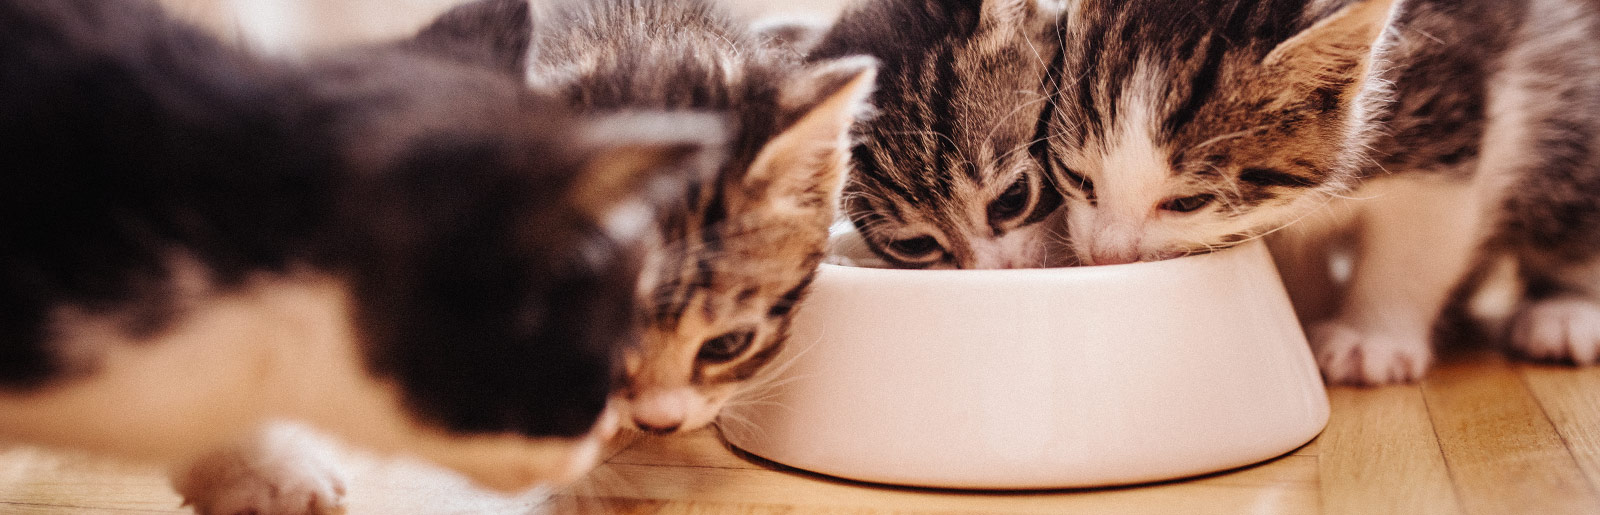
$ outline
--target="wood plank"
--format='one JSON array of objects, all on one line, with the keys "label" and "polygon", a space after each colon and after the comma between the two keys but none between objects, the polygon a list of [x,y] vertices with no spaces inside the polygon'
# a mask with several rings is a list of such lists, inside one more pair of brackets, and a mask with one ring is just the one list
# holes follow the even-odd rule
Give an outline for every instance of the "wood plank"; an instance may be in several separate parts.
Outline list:
[{"label": "wood plank", "polygon": [[667,437],[639,436],[636,444],[628,447],[610,459],[608,463],[640,465],[662,465],[764,470],[762,465],[742,458],[730,451],[713,426],[693,432]]},{"label": "wood plank", "polygon": [[1600,491],[1600,367],[1579,368],[1521,363],[1518,368],[1528,386],[1587,478],[1592,489]]},{"label": "wood plank", "polygon": [[68,513],[75,515],[150,515],[173,514],[190,514],[189,509],[179,510],[175,509],[159,510],[108,508],[53,503],[47,504],[41,504],[6,502],[0,502],[0,512],[9,515],[60,515]]},{"label": "wood plank", "polygon": [[1318,439],[1322,512],[1327,515],[1459,515],[1463,513],[1455,497],[1444,459],[1435,439],[1422,391],[1417,386],[1393,386],[1373,389],[1342,387],[1331,388],[1329,394],[1332,411],[1329,425]]},{"label": "wood plank", "polygon": [[1423,389],[1435,430],[1463,508],[1472,515],[1531,515],[1600,514],[1600,500],[1552,424],[1518,374],[1497,351],[1479,349],[1441,362],[1424,383]]},{"label": "wood plank", "polygon": [[576,499],[568,497],[558,497],[550,506],[548,512],[552,515],[980,515],[981,512],[888,511],[867,509],[814,507],[798,507],[787,505],[765,504],[731,504],[700,502],[659,501],[619,498],[590,498]]},{"label": "wood plank", "polygon": [[[608,499],[621,505],[607,507],[628,514],[644,508],[665,513],[766,513],[769,508],[790,514],[883,513],[1095,514],[1176,512],[1202,514],[1267,513],[1308,514],[1317,513],[1316,457],[1290,455],[1262,465],[1207,477],[1150,486],[1095,490],[999,493],[945,491],[879,486],[835,479],[745,460],[729,451],[712,432],[706,431],[664,439],[653,439],[629,448],[568,493],[574,499]],[[634,501],[660,502],[641,509]],[[579,506],[568,510],[603,512]]]},{"label": "wood plank", "polygon": [[127,513],[190,513],[187,509],[180,509],[181,499],[170,490],[168,480],[159,468],[124,464],[75,453],[61,453],[25,447],[0,452],[0,464],[0,513],[26,513],[32,510],[78,513],[118,512]]},{"label": "wood plank", "polygon": [[1308,456],[1319,456],[1321,451],[1321,435],[1292,452],[1293,455]]},{"label": "wood plank", "polygon": [[[192,515],[192,510],[181,506],[181,498],[171,490],[166,476],[159,468],[127,465],[79,456],[22,448],[0,454],[0,513],[76,513]],[[342,469],[350,480],[347,504],[351,515],[407,513],[527,514],[547,499],[548,493],[532,492],[526,495],[508,496],[477,490],[458,475],[408,460],[384,459],[355,453],[341,455]]]},{"label": "wood plank", "polygon": [[997,514],[1150,513],[1227,514],[1247,513],[1316,514],[1315,458],[1289,456],[1273,463],[1271,474],[1285,476],[1278,482],[1229,483],[1223,476],[1194,481],[1134,488],[1046,493],[978,493],[935,491],[862,485],[785,471],[671,467],[643,465],[606,465],[607,469],[628,481],[633,489],[617,498],[706,503],[717,505],[754,505],[771,504],[795,507],[794,513],[832,513],[844,508],[894,511],[911,507],[936,513],[973,512]]}]

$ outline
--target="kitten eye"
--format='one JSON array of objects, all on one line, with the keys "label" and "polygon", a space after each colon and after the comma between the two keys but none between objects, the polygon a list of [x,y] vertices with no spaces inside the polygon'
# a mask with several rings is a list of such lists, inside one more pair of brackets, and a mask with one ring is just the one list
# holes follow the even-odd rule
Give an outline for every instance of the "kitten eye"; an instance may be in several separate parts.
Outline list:
[{"label": "kitten eye", "polygon": [[1020,215],[1027,206],[1029,198],[1028,182],[1027,177],[1023,176],[1016,181],[988,206],[988,216],[991,221],[1000,221],[1009,220]]},{"label": "kitten eye", "polygon": [[1160,209],[1179,213],[1187,213],[1195,211],[1208,205],[1215,200],[1215,195],[1209,194],[1202,194],[1192,196],[1170,199],[1162,203],[1159,207]]},{"label": "kitten eye", "polygon": [[704,363],[718,364],[730,362],[744,353],[751,345],[754,335],[754,331],[745,330],[732,332],[710,339],[703,343],[696,357],[697,361]]},{"label": "kitten eye", "polygon": [[918,257],[928,255],[941,249],[936,239],[931,236],[921,236],[921,237],[899,240],[888,243],[888,247],[896,253],[906,257]]},{"label": "kitten eye", "polygon": [[1064,182],[1083,192],[1087,200],[1092,201],[1096,199],[1094,184],[1091,180],[1068,167],[1057,159],[1054,163],[1066,180]]}]

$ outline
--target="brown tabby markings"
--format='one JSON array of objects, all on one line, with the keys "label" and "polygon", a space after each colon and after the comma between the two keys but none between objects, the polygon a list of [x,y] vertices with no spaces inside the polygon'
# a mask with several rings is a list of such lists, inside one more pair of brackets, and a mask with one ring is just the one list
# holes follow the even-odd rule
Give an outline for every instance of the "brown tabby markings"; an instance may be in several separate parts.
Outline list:
[{"label": "brown tabby markings", "polygon": [[713,177],[700,184],[661,224],[657,248],[650,252],[640,286],[644,332],[641,347],[627,357],[628,382],[624,391],[634,425],[657,433],[693,429],[711,422],[721,406],[778,354],[788,335],[789,317],[821,259],[843,179],[849,128],[870,90],[874,66],[870,60],[849,58],[804,65],[792,50],[769,46],[707,3],[698,1],[607,0],[541,13],[530,54],[529,84],[557,93],[585,111],[603,111],[630,108],[706,111],[723,115],[734,141]]},{"label": "brown tabby markings", "polygon": [[[1082,1],[1062,25],[1065,47],[1049,151],[1057,181],[1067,193],[1067,223],[1076,255],[1091,264],[1166,258],[1224,247],[1269,234],[1302,314],[1309,322],[1319,362],[1330,381],[1371,384],[1416,380],[1428,367],[1430,331],[1453,291],[1470,292],[1484,265],[1499,255],[1515,259],[1525,284],[1522,303],[1508,325],[1510,346],[1527,356],[1588,364],[1600,356],[1600,151],[1600,5],[1576,0],[1538,0],[1514,5],[1486,0],[1205,0],[1187,3]],[[1330,278],[1325,255],[1347,237],[1354,237],[1355,271],[1345,284]]]},{"label": "brown tabby markings", "polygon": [[1056,14],[1030,0],[991,0],[980,3],[887,0],[866,3],[846,14],[811,54],[813,59],[865,53],[881,59],[884,67],[873,102],[877,115],[860,125],[864,138],[853,150],[852,179],[845,189],[845,209],[871,249],[895,266],[918,268],[1004,268],[1042,265],[1046,259],[1042,243],[1049,235],[1040,222],[1056,211],[1061,199],[1037,159],[1040,114],[1048,105],[1045,90],[1047,67],[1057,51],[1052,29]]}]

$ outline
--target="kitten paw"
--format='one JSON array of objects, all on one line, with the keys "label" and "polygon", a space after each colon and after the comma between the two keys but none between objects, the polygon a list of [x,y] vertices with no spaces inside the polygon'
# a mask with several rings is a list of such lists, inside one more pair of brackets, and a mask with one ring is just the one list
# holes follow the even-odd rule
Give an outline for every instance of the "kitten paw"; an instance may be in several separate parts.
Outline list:
[{"label": "kitten paw", "polygon": [[335,515],[344,513],[345,481],[329,451],[317,442],[302,442],[297,439],[275,434],[271,441],[255,442],[250,446],[216,452],[204,457],[175,478],[175,487],[198,515]]},{"label": "kitten paw", "polygon": [[1318,363],[1326,380],[1331,384],[1360,385],[1372,386],[1413,382],[1421,379],[1431,363],[1431,350],[1426,337],[1408,337],[1361,331],[1350,325],[1339,322],[1326,322],[1313,328],[1308,335]]},{"label": "kitten paw", "polygon": [[1583,366],[1596,364],[1600,359],[1600,302],[1582,297],[1559,297],[1536,302],[1523,308],[1516,316],[1511,325],[1510,344],[1515,351],[1528,358],[1544,361],[1561,361]]}]

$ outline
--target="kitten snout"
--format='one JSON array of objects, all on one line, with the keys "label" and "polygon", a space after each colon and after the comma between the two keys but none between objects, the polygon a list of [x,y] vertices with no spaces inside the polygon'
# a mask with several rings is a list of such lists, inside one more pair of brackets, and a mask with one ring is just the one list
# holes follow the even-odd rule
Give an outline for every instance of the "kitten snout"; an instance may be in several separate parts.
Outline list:
[{"label": "kitten snout", "polygon": [[999,269],[1032,268],[1050,266],[1043,223],[1030,226],[1018,228],[999,236],[988,238],[975,238],[970,241],[970,251],[965,262],[959,264],[958,268],[981,269]]},{"label": "kitten snout", "polygon": [[1141,239],[1142,229],[1135,224],[1125,223],[1103,224],[1095,230],[1093,238],[1088,238],[1088,263],[1094,265],[1108,265],[1132,263],[1141,260]]},{"label": "kitten snout", "polygon": [[643,392],[636,397],[631,404],[632,417],[634,424],[644,431],[655,434],[668,434],[679,430],[689,418],[695,399],[695,394],[689,387],[661,389]]}]

